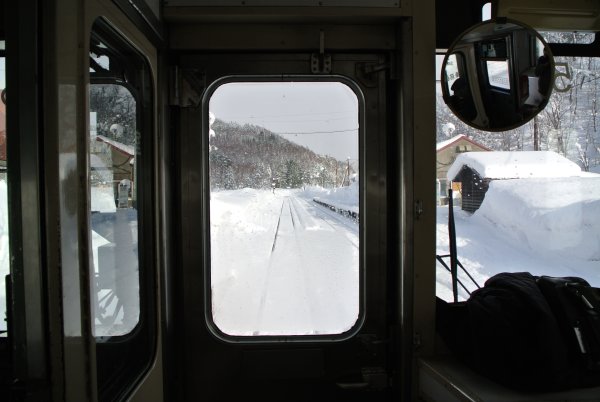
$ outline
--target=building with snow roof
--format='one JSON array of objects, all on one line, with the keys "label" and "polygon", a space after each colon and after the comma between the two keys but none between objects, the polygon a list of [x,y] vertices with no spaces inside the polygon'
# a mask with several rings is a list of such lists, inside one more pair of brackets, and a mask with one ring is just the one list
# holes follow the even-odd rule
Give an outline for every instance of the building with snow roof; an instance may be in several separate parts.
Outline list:
[{"label": "building with snow roof", "polygon": [[462,200],[462,209],[469,212],[475,212],[481,205],[492,180],[522,179],[535,178],[553,178],[576,177],[583,176],[580,167],[575,163],[552,151],[519,151],[517,152],[472,152],[459,155],[449,169],[447,173],[447,180],[456,183],[460,183],[460,189]]},{"label": "building with snow roof", "polygon": [[436,173],[438,193],[438,204],[444,204],[447,199],[447,193],[448,185],[447,174],[448,170],[459,154],[467,152],[477,151],[481,152],[486,151],[490,151],[490,149],[476,142],[465,135],[461,134],[453,137],[445,141],[438,143],[436,147]]},{"label": "building with snow roof", "polygon": [[130,184],[129,189],[133,204],[135,204],[135,193],[134,188],[136,179],[135,164],[135,146],[124,144],[113,139],[100,135],[96,135],[91,152],[90,162],[91,166],[92,177],[104,182],[112,182],[114,194],[118,194],[119,188],[119,184],[126,179]]}]

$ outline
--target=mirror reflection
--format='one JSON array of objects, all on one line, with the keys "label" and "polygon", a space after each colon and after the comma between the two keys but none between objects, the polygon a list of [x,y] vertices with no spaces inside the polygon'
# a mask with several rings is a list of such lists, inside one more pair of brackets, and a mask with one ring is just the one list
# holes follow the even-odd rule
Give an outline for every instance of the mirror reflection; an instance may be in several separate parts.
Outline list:
[{"label": "mirror reflection", "polygon": [[553,57],[548,46],[537,32],[532,29],[512,20],[498,19],[480,24],[462,34],[448,51],[442,66],[442,86],[444,101],[457,116],[466,123],[478,129],[490,131],[505,131],[522,125],[530,120],[546,106],[552,90]]}]

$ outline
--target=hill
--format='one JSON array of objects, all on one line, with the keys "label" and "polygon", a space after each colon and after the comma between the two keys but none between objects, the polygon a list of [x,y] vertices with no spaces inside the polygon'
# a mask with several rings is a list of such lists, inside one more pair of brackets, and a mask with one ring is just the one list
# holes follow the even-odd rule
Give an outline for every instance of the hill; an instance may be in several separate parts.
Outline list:
[{"label": "hill", "polygon": [[210,139],[210,149],[209,153],[211,189],[271,188],[273,180],[278,183],[277,187],[290,188],[298,188],[308,185],[318,185],[324,187],[338,187],[346,175],[346,163],[327,156],[319,155],[307,148],[289,141],[263,127],[248,124],[242,125],[217,119],[211,127],[215,134]]}]

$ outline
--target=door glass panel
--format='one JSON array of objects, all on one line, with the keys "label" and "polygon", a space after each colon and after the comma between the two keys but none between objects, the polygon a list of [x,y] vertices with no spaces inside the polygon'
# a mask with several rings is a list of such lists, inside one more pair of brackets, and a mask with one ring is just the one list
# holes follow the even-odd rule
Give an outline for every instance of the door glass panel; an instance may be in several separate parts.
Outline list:
[{"label": "door glass panel", "polygon": [[219,85],[210,99],[209,164],[210,186],[210,280],[212,319],[220,331],[228,335],[308,335],[341,334],[352,329],[358,321],[360,308],[359,177],[358,144],[359,100],[351,88],[340,82],[242,82]]},{"label": "door glass panel", "polygon": [[95,295],[97,299],[92,305],[95,319],[94,335],[98,337],[124,335],[132,331],[139,321],[140,310],[139,302],[138,243],[138,218],[135,187],[136,183],[136,102],[130,91],[124,86],[112,84],[91,84],[90,89],[90,146],[89,153],[90,161],[91,233],[93,255]]},{"label": "door glass panel", "polygon": [[486,63],[487,72],[489,85],[506,90],[510,90],[509,70],[508,65],[508,60],[497,61],[493,61],[487,60]]},{"label": "door glass panel", "polygon": [[93,320],[91,327],[95,343],[96,382],[99,401],[126,400],[147,371],[152,368],[156,357],[157,317],[156,255],[155,230],[154,172],[157,167],[154,157],[154,126],[153,77],[148,59],[106,21],[100,18],[94,22],[89,43],[89,115],[88,152],[89,180],[90,304]]}]

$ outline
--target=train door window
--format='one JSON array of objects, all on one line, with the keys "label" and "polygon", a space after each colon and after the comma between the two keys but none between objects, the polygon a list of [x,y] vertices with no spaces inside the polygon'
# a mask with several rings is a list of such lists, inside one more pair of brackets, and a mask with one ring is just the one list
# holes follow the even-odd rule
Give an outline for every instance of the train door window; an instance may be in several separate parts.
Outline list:
[{"label": "train door window", "polygon": [[154,279],[152,235],[151,189],[152,177],[152,104],[149,67],[144,57],[104,22],[99,19],[94,25],[90,46],[89,122],[90,128],[88,143],[89,171],[91,267],[91,312],[94,319],[92,330],[96,340],[97,379],[100,400],[113,400],[122,398],[153,360],[155,339],[154,306]]},{"label": "train door window", "polygon": [[485,21],[490,19],[491,17],[491,2],[487,2],[489,3],[485,3],[482,7],[482,21]]},{"label": "train door window", "polygon": [[308,82],[300,80],[284,82],[228,82],[218,85],[210,97],[209,166],[210,198],[210,266],[209,277],[211,318],[218,332],[231,336],[339,335],[350,332],[359,323],[361,283],[359,219],[359,162],[358,158],[359,98],[349,86],[341,82]]},{"label": "train door window", "polygon": [[90,89],[90,137],[89,141],[90,171],[91,225],[94,273],[97,301],[93,303],[95,322],[93,327],[95,336],[99,337],[112,336],[122,336],[131,332],[139,322],[140,304],[139,296],[138,219],[136,184],[136,150],[137,146],[136,123],[137,118],[135,98],[125,86],[114,84],[91,84]]},{"label": "train door window", "polygon": [[[569,57],[555,54],[556,65],[554,90],[545,109],[525,125],[509,131],[485,132],[470,127],[454,116],[439,95],[437,102],[437,178],[447,182],[453,197],[459,277],[458,298],[464,299],[487,279],[497,273],[527,271],[535,275],[566,276],[581,276],[595,286],[600,286],[600,273],[597,268],[600,257],[600,150],[600,125],[597,105],[600,94],[600,57],[577,56],[577,49],[584,49],[582,53],[600,56],[597,45],[585,35],[569,32],[542,32],[542,36],[550,43],[563,43],[558,49],[568,49]],[[453,295],[449,267],[448,193],[440,195],[437,210],[437,295],[451,302]]]},{"label": "train door window", "polygon": [[510,84],[509,69],[508,60],[486,60],[486,71],[488,80],[488,84],[493,87],[505,90],[510,90]]}]

